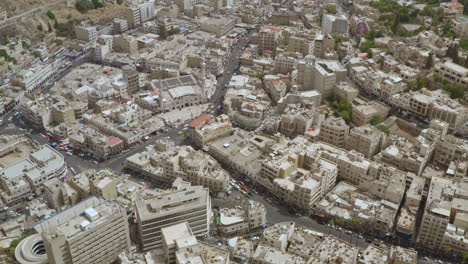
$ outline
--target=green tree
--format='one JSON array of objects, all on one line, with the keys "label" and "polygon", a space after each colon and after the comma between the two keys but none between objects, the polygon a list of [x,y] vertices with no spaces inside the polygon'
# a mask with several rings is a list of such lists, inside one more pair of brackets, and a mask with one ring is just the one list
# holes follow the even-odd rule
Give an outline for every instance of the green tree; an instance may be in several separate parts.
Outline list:
[{"label": "green tree", "polygon": [[372,48],[376,48],[375,42],[373,40],[369,40],[363,43],[362,43],[360,47],[361,51],[368,53],[368,56],[371,57],[372,57]]},{"label": "green tree", "polygon": [[433,54],[434,53],[430,52],[427,61],[426,59],[425,69],[429,69],[432,68],[433,64]]},{"label": "green tree", "polygon": [[341,111],[345,110],[347,111],[351,111],[352,109],[352,105],[346,100],[342,100],[338,105],[338,110]]},{"label": "green tree", "polygon": [[434,81],[437,82],[441,82],[442,79],[440,75],[436,74],[435,76],[434,74]]},{"label": "green tree", "polygon": [[100,0],[92,0],[92,2],[94,6],[95,9],[104,7],[106,5]]},{"label": "green tree", "polygon": [[389,128],[382,124],[380,124],[375,127],[380,130],[386,134],[388,135],[390,132]]},{"label": "green tree", "polygon": [[95,9],[95,6],[93,2],[89,0],[78,0],[75,5],[75,8],[81,13],[85,13],[89,10],[91,9]]},{"label": "green tree", "polygon": [[468,51],[468,40],[466,37],[465,39],[461,39],[459,42],[459,43],[463,50]]},{"label": "green tree", "polygon": [[458,48],[459,48],[457,44],[453,44],[449,46],[446,52],[446,57],[448,57],[452,59],[454,63],[458,63],[459,62],[459,58],[458,54],[459,52]]},{"label": "green tree", "polygon": [[420,89],[424,87],[427,87],[427,83],[428,81],[426,77],[420,77],[419,79],[418,77],[417,84],[417,88]]},{"label": "green tree", "polygon": [[122,5],[124,2],[124,0],[117,0],[117,4]]},{"label": "green tree", "polygon": [[384,63],[385,59],[382,57],[381,57],[376,61],[382,66]]},{"label": "green tree", "polygon": [[55,14],[51,11],[49,9],[46,14],[50,20],[55,20],[56,18]]},{"label": "green tree", "polygon": [[332,14],[336,14],[337,12],[336,6],[329,6],[324,9],[328,12],[326,13]]},{"label": "green tree", "polygon": [[375,115],[371,118],[370,123],[371,125],[375,126],[383,121],[382,117],[379,116],[379,115]]},{"label": "green tree", "polygon": [[175,27],[171,26],[170,31],[169,29],[168,34],[169,36],[177,34],[181,31],[180,30],[178,27]]},{"label": "green tree", "polygon": [[340,115],[343,119],[347,123],[351,122],[352,118],[352,116],[351,112],[345,110],[343,111],[342,112],[341,110]]},{"label": "green tree", "polygon": [[166,39],[167,37],[168,36],[166,27],[164,25],[160,25],[159,28],[159,35],[161,39]]},{"label": "green tree", "polygon": [[259,73],[255,76],[258,78],[263,81],[263,79],[266,74],[262,72],[260,73]]},{"label": "green tree", "polygon": [[42,24],[38,24],[37,27],[38,30],[41,31],[43,30],[43,28]]}]

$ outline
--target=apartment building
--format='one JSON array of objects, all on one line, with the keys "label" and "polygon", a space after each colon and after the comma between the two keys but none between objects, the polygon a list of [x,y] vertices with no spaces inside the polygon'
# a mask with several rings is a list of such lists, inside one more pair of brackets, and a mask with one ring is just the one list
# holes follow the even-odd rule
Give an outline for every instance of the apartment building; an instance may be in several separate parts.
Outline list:
[{"label": "apartment building", "polygon": [[137,6],[131,6],[124,10],[124,15],[127,21],[128,28],[131,29],[137,28],[141,23],[140,12],[140,8]]},{"label": "apartment building", "polygon": [[0,157],[1,161],[0,172],[0,188],[3,192],[0,192],[1,197],[4,203],[10,205],[16,204],[41,192],[42,184],[50,179],[63,177],[67,171],[63,156],[55,150],[47,146],[39,146],[34,144],[21,136],[4,135],[0,137]]},{"label": "apartment building", "polygon": [[322,20],[322,34],[326,35],[331,34],[339,34],[344,35],[348,34],[348,20],[343,16],[339,16],[328,14],[324,14]]},{"label": "apartment building", "polygon": [[0,21],[3,21],[7,19],[8,17],[6,9],[0,8]]},{"label": "apartment building", "polygon": [[140,81],[139,74],[134,65],[126,65],[122,67],[122,73],[123,79],[126,84],[127,88],[127,94],[130,95],[134,94],[136,92],[140,89]]},{"label": "apartment building", "polygon": [[359,90],[350,83],[348,82],[343,81],[341,82],[336,83],[333,91],[334,95],[335,95],[342,99],[346,100],[350,102],[359,95]]},{"label": "apartment building", "polygon": [[212,18],[205,17],[205,19],[201,21],[200,26],[200,30],[212,33],[219,37],[223,36],[234,28],[239,19],[241,18],[229,16],[224,16],[226,17],[210,17]]},{"label": "apartment building", "polygon": [[345,140],[347,139],[349,132],[349,127],[344,120],[340,116],[339,118],[332,116],[330,116],[322,122],[320,127],[320,131],[319,138],[320,140],[338,147],[343,149],[345,146]]},{"label": "apartment building", "polygon": [[288,241],[292,236],[295,230],[295,222],[281,222],[273,225],[267,228],[263,231],[264,241],[265,244],[274,248],[276,248],[282,251],[286,251],[288,245]]},{"label": "apartment building", "polygon": [[331,35],[329,34],[324,35],[320,34],[319,33],[314,40],[314,46],[313,55],[319,58],[323,58],[325,53],[332,51],[335,47],[335,41]]},{"label": "apartment building", "polygon": [[448,135],[440,140],[439,140],[436,146],[435,152],[434,154],[433,161],[444,165],[449,166],[452,161],[462,161],[467,159],[468,155],[468,144],[467,140],[462,139],[452,135]]},{"label": "apartment building", "polygon": [[141,249],[145,251],[156,249],[162,249],[163,245],[163,239],[161,229],[178,223],[188,222],[194,236],[203,236],[208,234],[210,228],[211,206],[211,200],[208,189],[201,186],[191,186],[188,183],[180,187],[175,190],[166,192],[155,196],[143,197],[135,203],[135,214],[138,232],[138,237]]},{"label": "apartment building", "polygon": [[234,208],[224,208],[220,209],[219,214],[219,218],[218,227],[220,231],[223,235],[230,236],[237,234],[241,234],[246,233],[257,228],[264,227],[266,224],[266,211],[265,207],[262,203],[250,200],[242,209]]},{"label": "apartment building", "polygon": [[32,67],[21,70],[15,77],[13,83],[25,89],[28,94],[32,93],[36,90],[44,85],[47,81],[51,79],[56,72],[56,68],[50,63],[45,64],[37,63],[32,66]]},{"label": "apartment building", "polygon": [[464,15],[463,14],[464,7],[462,3],[461,3],[457,0],[452,0],[449,2],[445,2],[440,4],[440,7],[443,11],[446,17],[450,19],[453,18],[460,16]]},{"label": "apartment building", "polygon": [[324,118],[324,114],[320,112],[320,110],[312,108],[313,109],[299,108],[293,105],[288,105],[284,111],[285,114],[282,113],[280,123],[279,121],[278,131],[287,136],[291,137],[295,137],[299,135],[303,135],[309,132],[313,132],[319,129]]},{"label": "apartment building", "polygon": [[118,260],[118,255],[122,252],[129,249],[130,245],[130,240],[127,215],[126,211],[120,204],[115,201],[105,200],[94,196],[86,200],[62,211],[47,219],[35,224],[34,227],[42,236],[44,247],[48,257],[48,262],[52,264],[67,263],[87,264],[90,263],[113,263]]},{"label": "apartment building", "polygon": [[390,108],[383,104],[377,101],[371,101],[352,107],[352,122],[358,126],[362,126],[370,123],[373,117],[378,116],[381,120],[385,120],[387,118]]},{"label": "apartment building", "polygon": [[421,223],[420,231],[417,239],[417,243],[422,246],[432,249],[440,249],[446,246],[450,247],[452,251],[459,253],[467,252],[468,247],[468,243],[466,230],[467,226],[467,219],[468,203],[467,199],[468,189],[468,184],[457,180],[437,177],[432,177],[429,189],[428,197]]},{"label": "apartment building", "polygon": [[128,27],[127,20],[119,18],[114,18],[112,24],[112,32],[114,35],[121,34],[127,31],[128,29]]},{"label": "apartment building", "polygon": [[277,27],[269,26],[262,26],[259,32],[253,34],[252,37],[252,44],[253,44],[257,45],[260,52],[265,52],[276,53],[276,48],[281,37],[282,33],[282,29]]},{"label": "apartment building", "polygon": [[458,64],[454,63],[451,61],[446,61],[444,62],[440,62],[434,65],[434,70],[436,74],[440,75],[443,79],[447,79],[449,82],[462,85],[463,86],[467,86],[468,84],[468,69]]},{"label": "apartment building", "polygon": [[208,143],[214,141],[219,138],[228,136],[233,133],[233,128],[228,116],[223,114],[218,117],[213,121],[209,120],[206,122],[203,120],[210,119],[209,115],[203,115],[193,120],[189,124],[190,129],[189,134],[193,142],[199,146],[204,146]]},{"label": "apartment building", "polygon": [[113,43],[113,49],[115,52],[119,52],[131,54],[134,54],[138,52],[138,42],[135,37],[128,35],[124,34],[122,35],[118,35],[114,36]]},{"label": "apartment building", "polygon": [[453,31],[458,37],[463,38],[468,38],[468,17],[464,16],[459,16],[452,20],[452,29]]},{"label": "apartment building", "polygon": [[304,56],[311,54],[313,50],[312,44],[308,39],[294,36],[290,36],[288,40],[288,46],[287,48],[288,52],[298,52],[302,54]]},{"label": "apartment building", "polygon": [[386,134],[373,126],[369,125],[364,126],[352,128],[346,140],[345,149],[358,151],[368,158],[372,157],[376,154],[381,151],[382,146],[386,138]]},{"label": "apartment building", "polygon": [[431,105],[428,114],[430,120],[439,120],[448,123],[450,128],[456,130],[462,129],[463,126],[465,126],[465,120],[468,113],[468,109],[457,101],[446,97],[440,97],[438,98],[432,98]]},{"label": "apartment building", "polygon": [[97,32],[96,27],[88,26],[84,25],[80,25],[75,27],[75,35],[76,39],[86,42],[96,42],[97,38]]},{"label": "apartment building", "polygon": [[75,122],[75,113],[74,109],[67,104],[63,102],[57,102],[51,106],[51,113],[52,121],[56,124],[60,124],[64,123],[68,125],[73,125]]},{"label": "apartment building", "polygon": [[[332,95],[336,83],[346,80],[347,70],[337,61],[327,61],[316,61],[313,65],[312,71],[313,77],[312,82],[304,81],[304,88],[307,90],[313,89],[317,90],[321,93],[323,98],[326,98]],[[307,75],[307,69],[306,72]]]},{"label": "apartment building", "polygon": [[286,74],[287,74],[291,73],[294,69],[297,62],[297,59],[292,55],[294,54],[286,53],[280,53],[282,54],[278,54],[275,58],[274,65],[275,73]]}]

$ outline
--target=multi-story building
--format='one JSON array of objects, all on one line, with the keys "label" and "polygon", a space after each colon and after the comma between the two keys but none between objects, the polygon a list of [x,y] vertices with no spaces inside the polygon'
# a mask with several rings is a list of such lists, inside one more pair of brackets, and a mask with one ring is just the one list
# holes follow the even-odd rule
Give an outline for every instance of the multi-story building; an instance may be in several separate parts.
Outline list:
[{"label": "multi-story building", "polygon": [[468,241],[466,238],[468,234],[466,231],[467,226],[466,215],[468,211],[468,190],[468,184],[465,182],[461,182],[456,179],[451,179],[436,177],[432,177],[429,191],[417,241],[419,245],[432,249],[441,249],[445,247],[449,247],[451,251],[461,254],[468,250]]},{"label": "multi-story building", "polygon": [[276,48],[281,37],[282,31],[282,29],[277,27],[269,26],[262,26],[259,32],[252,35],[252,44],[258,45],[258,48],[260,52],[265,52],[276,53]]},{"label": "multi-story building", "polygon": [[369,158],[380,152],[381,149],[386,137],[385,133],[381,131],[373,126],[369,125],[366,125],[361,127],[356,127],[350,130],[350,132],[346,140],[345,148],[349,150],[355,150],[363,154]]},{"label": "multi-story building", "polygon": [[341,64],[337,61],[328,61],[324,60],[322,61],[316,61],[313,66],[312,75],[313,73],[313,79],[311,83],[304,81],[304,86],[305,90],[313,89],[317,90],[321,93],[323,98],[326,98],[332,95],[335,85],[338,82],[344,81],[346,78],[347,70],[341,66]]},{"label": "multi-story building", "polygon": [[137,6],[131,6],[126,9],[125,10],[124,15],[127,21],[128,28],[133,29],[138,27],[141,23],[140,12],[140,8]]},{"label": "multi-story building", "polygon": [[322,34],[326,35],[335,33],[338,34],[344,35],[348,34],[348,20],[343,16],[337,16],[329,14],[324,14],[322,20]]},{"label": "multi-story building", "polygon": [[8,18],[6,9],[0,8],[0,21],[3,21],[7,19]]},{"label": "multi-story building", "polygon": [[75,33],[76,39],[87,42],[95,42],[97,39],[97,32],[96,27],[88,26],[85,25],[75,26]]},{"label": "multi-story building", "polygon": [[459,16],[452,20],[452,30],[458,37],[463,38],[468,38],[468,17],[466,16]]},{"label": "multi-story building", "polygon": [[[189,134],[194,143],[199,146],[203,146],[219,138],[231,135],[233,132],[233,128],[228,116],[224,114],[211,121],[209,115],[203,115],[193,120],[189,124],[190,129]],[[207,122],[204,121],[207,120]]]},{"label": "multi-story building", "polygon": [[352,107],[352,122],[358,126],[362,126],[367,124],[375,117],[379,117],[380,121],[383,121],[388,115],[390,108],[385,105],[377,101],[369,101],[369,102],[359,105]]},{"label": "multi-story building", "polygon": [[450,19],[453,18],[460,16],[464,15],[463,14],[464,7],[462,3],[461,3],[457,0],[452,0],[449,2],[445,2],[440,4],[440,7],[443,11],[445,16]]},{"label": "multi-story building", "polygon": [[113,43],[113,47],[114,51],[119,52],[127,53],[130,54],[134,54],[138,52],[138,42],[135,37],[129,35],[123,34],[124,35],[120,35],[114,36]]},{"label": "multi-story building", "polygon": [[45,220],[35,224],[34,228],[42,235],[44,247],[48,257],[48,262],[52,264],[67,263],[80,263],[84,264],[91,263],[113,263],[118,259],[118,255],[122,252],[129,249],[130,245],[130,240],[127,215],[126,211],[118,202],[97,198],[93,197],[66,209]]},{"label": "multi-story building", "polygon": [[128,29],[128,27],[127,20],[119,18],[114,18],[112,25],[112,31],[114,35],[121,34],[127,31]]},{"label": "multi-story building", "polygon": [[359,90],[352,85],[351,83],[347,82],[339,82],[337,83],[336,83],[333,91],[334,95],[335,95],[342,99],[346,100],[350,102],[359,95]]},{"label": "multi-story building", "polygon": [[139,18],[140,16],[140,22],[143,23],[148,21],[154,19],[155,15],[155,1],[153,0],[149,0],[151,1],[147,1],[138,5],[139,9],[139,14],[140,12]]},{"label": "multi-story building", "polygon": [[37,89],[43,86],[47,81],[51,79],[56,72],[56,70],[51,63],[43,64],[38,63],[29,68],[21,70],[15,77],[13,82],[18,85],[22,87],[26,90],[26,93],[33,93]]},{"label": "multi-story building", "polygon": [[308,39],[294,36],[290,36],[288,40],[288,52],[298,52],[302,54],[304,56],[309,55],[312,51],[312,45],[310,41]]},{"label": "multi-story building", "polygon": [[[38,146],[30,142],[26,138],[19,136],[11,136],[5,135],[0,138],[0,150],[2,162],[0,166],[0,188],[3,190],[0,193],[3,202],[7,204],[14,204],[20,202],[25,199],[33,196],[33,192],[37,194],[41,192],[42,184],[50,179],[63,177],[67,171],[63,156],[55,150],[48,146]],[[17,150],[22,150],[19,154]]]},{"label": "multi-story building", "polygon": [[320,140],[341,148],[345,148],[345,141],[348,136],[349,132],[349,127],[346,123],[341,117],[337,118],[337,117],[330,116],[321,123],[320,132],[319,136]]},{"label": "multi-story building", "polygon": [[262,203],[249,200],[249,202],[245,209],[229,208],[224,208],[220,209],[219,214],[219,219],[218,228],[223,235],[231,236],[235,234],[242,234],[258,228],[266,226],[266,211],[265,207]]},{"label": "multi-story building", "polygon": [[154,249],[162,249],[163,243],[161,229],[165,227],[180,223],[187,222],[192,230],[194,236],[203,236],[208,234],[210,228],[211,206],[211,200],[208,189],[201,186],[191,186],[187,183],[173,191],[166,192],[156,196],[147,197],[143,197],[135,203],[135,214],[138,232],[138,236],[142,250],[146,251]]},{"label": "multi-story building", "polygon": [[223,36],[234,28],[238,20],[241,20],[237,17],[227,16],[225,17],[218,17],[220,18],[213,17],[211,18],[205,17],[205,20],[202,20],[200,24],[200,30],[212,33],[219,37]]},{"label": "multi-story building", "polygon": [[435,151],[433,161],[444,165],[449,166],[452,161],[462,161],[467,159],[468,155],[468,142],[465,140],[452,135],[448,135],[437,142]]},{"label": "multi-story building", "polygon": [[440,75],[443,79],[447,79],[449,82],[462,85],[463,86],[467,86],[468,84],[468,69],[462,66],[451,61],[447,61],[443,62],[440,62],[435,65],[434,68],[435,73]]},{"label": "multi-story building", "polygon": [[325,35],[318,34],[314,40],[314,50],[313,55],[317,56],[315,57],[323,58],[325,53],[332,51],[335,47],[335,40],[329,34]]},{"label": "multi-story building", "polygon": [[56,124],[59,124],[64,123],[68,125],[73,125],[75,122],[75,113],[74,109],[67,104],[63,102],[58,102],[51,106],[51,114],[52,122]]}]

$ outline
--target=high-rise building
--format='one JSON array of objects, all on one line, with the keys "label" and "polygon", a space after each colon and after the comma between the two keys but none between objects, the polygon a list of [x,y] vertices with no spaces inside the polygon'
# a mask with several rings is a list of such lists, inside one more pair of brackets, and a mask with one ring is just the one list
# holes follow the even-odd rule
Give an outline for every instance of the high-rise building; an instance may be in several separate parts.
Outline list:
[{"label": "high-rise building", "polygon": [[78,264],[101,263],[113,263],[118,259],[118,255],[122,252],[129,249],[130,245],[130,241],[127,216],[126,211],[120,204],[114,201],[106,200],[93,196],[45,220],[35,224],[34,228],[42,235],[44,245],[48,258],[48,263],[53,264],[62,264],[69,263]]},{"label": "high-rise building", "polygon": [[134,65],[125,65],[122,69],[124,82],[125,81],[127,84],[127,91],[129,95],[134,93],[138,91],[139,89],[139,74]]},{"label": "high-rise building", "polygon": [[211,200],[208,189],[201,186],[190,186],[188,182],[174,190],[157,196],[147,197],[143,197],[136,202],[135,209],[136,220],[138,228],[138,235],[141,248],[145,251],[155,249],[161,249],[163,245],[161,230],[163,228],[180,223],[187,222],[192,230],[194,236],[201,236],[205,235],[209,232],[209,228],[211,212]]}]

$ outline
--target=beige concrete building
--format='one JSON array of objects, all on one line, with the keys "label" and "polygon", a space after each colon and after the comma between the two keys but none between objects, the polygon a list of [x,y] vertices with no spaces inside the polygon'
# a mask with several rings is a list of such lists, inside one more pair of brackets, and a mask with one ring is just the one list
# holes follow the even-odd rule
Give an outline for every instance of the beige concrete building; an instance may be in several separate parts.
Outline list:
[{"label": "beige concrete building", "polygon": [[454,63],[450,61],[446,61],[444,62],[440,62],[435,65],[434,68],[435,73],[439,75],[444,79],[447,79],[449,82],[462,85],[463,86],[467,86],[468,84],[468,69],[458,64]]},{"label": "beige concrete building", "polygon": [[435,162],[437,162],[446,166],[449,166],[451,161],[462,161],[467,159],[468,155],[468,142],[465,140],[459,138],[452,135],[448,135],[439,141],[436,147],[433,160]]},{"label": "beige concrete building", "polygon": [[236,17],[226,16],[224,17],[210,17],[212,18],[205,17],[204,16],[205,20],[202,20],[200,24],[200,30],[212,33],[219,37],[223,36],[227,33],[232,30],[240,18]]},{"label": "beige concrete building", "polygon": [[343,16],[337,16],[329,14],[324,14],[322,18],[322,33],[326,35],[336,33],[336,34],[347,35],[348,33],[348,20]]},{"label": "beige concrete building", "polygon": [[122,34],[122,33],[127,31],[128,29],[128,25],[127,20],[119,18],[114,18],[112,25],[112,33],[115,34]]},{"label": "beige concrete building", "polygon": [[230,236],[237,234],[241,234],[249,232],[266,225],[266,208],[262,203],[250,200],[249,200],[248,204],[241,209],[233,208],[224,208],[220,209],[219,214],[220,215],[218,227],[220,231],[223,235]]},{"label": "beige concrete building", "polygon": [[210,120],[204,121],[203,120],[210,118],[208,115],[204,116],[201,116],[196,119],[192,120],[189,124],[190,127],[189,134],[194,143],[200,146],[204,146],[208,143],[216,140],[217,139],[231,135],[233,132],[233,128],[228,116],[223,114],[218,117],[214,120]]},{"label": "beige concrete building", "polygon": [[320,132],[319,136],[320,140],[341,148],[345,148],[345,140],[347,139],[349,132],[349,127],[344,120],[340,116],[339,118],[332,116],[330,116],[321,123]]},{"label": "beige concrete building", "polygon": [[59,102],[52,105],[51,109],[51,113],[52,121],[56,124],[60,124],[64,123],[68,125],[73,125],[75,122],[75,113],[74,109],[67,104],[63,102]]},{"label": "beige concrete building", "polygon": [[97,39],[97,34],[96,27],[81,25],[79,26],[75,27],[75,33],[76,39],[87,42],[95,42]]},{"label": "beige concrete building", "polygon": [[298,52],[302,54],[304,56],[308,55],[312,53],[313,49],[311,42],[307,39],[299,37],[294,36],[290,36],[288,40],[288,52]]},{"label": "beige concrete building", "polygon": [[377,101],[370,101],[366,103],[359,105],[353,107],[352,112],[352,122],[358,126],[362,126],[367,124],[371,121],[373,117],[378,116],[382,122],[384,120],[387,118],[390,108],[383,104]]},{"label": "beige concrete building", "polygon": [[326,98],[332,94],[336,83],[343,81],[346,79],[347,70],[341,66],[341,64],[337,61],[327,61],[318,61],[314,64],[313,69],[313,80],[311,84],[304,82],[304,86],[307,90],[311,88],[317,90],[321,93],[323,98]]},{"label": "beige concrete building", "polygon": [[327,53],[334,50],[335,46],[335,40],[329,34],[325,35],[324,35],[319,34],[314,40],[314,48],[313,53],[316,57],[321,58],[323,58],[325,53]]},{"label": "beige concrete building", "polygon": [[350,102],[359,95],[359,90],[352,85],[352,84],[348,82],[343,81],[341,82],[336,83],[333,91],[334,95],[335,95],[342,99],[346,100]]},{"label": "beige concrete building", "polygon": [[453,252],[462,253],[468,251],[468,242],[466,230],[468,227],[468,217],[467,219],[468,205],[467,197],[468,191],[468,184],[463,182],[458,182],[457,180],[435,177],[433,177],[429,189],[428,197],[421,223],[420,231],[417,239],[417,243],[422,246],[432,249],[441,249],[445,246],[449,246]]},{"label": "beige concrete building", "polygon": [[127,21],[128,28],[133,29],[137,27],[141,24],[140,11],[139,7],[135,6],[131,6],[124,10],[124,15]]},{"label": "beige concrete building", "polygon": [[67,209],[41,222],[35,224],[34,228],[42,235],[44,245],[48,258],[48,262],[52,264],[79,263],[85,264],[92,263],[114,263],[118,258],[118,254],[130,248],[130,241],[127,216],[126,211],[121,205],[114,201],[110,201],[94,197],[85,201]]},{"label": "beige concrete building", "polygon": [[466,16],[459,16],[452,20],[452,29],[453,31],[458,37],[463,38],[468,38],[468,17]]},{"label": "beige concrete building", "polygon": [[346,140],[345,148],[349,150],[355,150],[363,154],[368,158],[372,157],[380,151],[386,138],[386,134],[373,126],[369,125],[366,125],[361,127],[356,127],[350,130],[350,132]]},{"label": "beige concrete building", "polygon": [[201,186],[191,186],[187,183],[172,191],[166,192],[156,196],[142,197],[135,205],[135,214],[140,244],[141,249],[145,251],[156,249],[161,249],[163,246],[163,239],[161,229],[165,227],[184,222],[188,222],[194,236],[203,236],[208,234],[210,228],[211,206],[211,201],[208,189]]},{"label": "beige concrete building", "polygon": [[258,33],[254,33],[252,36],[252,44],[258,45],[258,47],[259,51],[263,52],[272,53],[276,53],[276,48],[281,37],[281,35],[282,29],[277,27],[269,26],[262,26],[262,27]]},{"label": "beige concrete building", "polygon": [[122,35],[118,35],[114,36],[113,43],[113,48],[115,52],[119,52],[131,54],[136,54],[138,51],[138,42],[136,38],[132,36],[124,34]]}]

